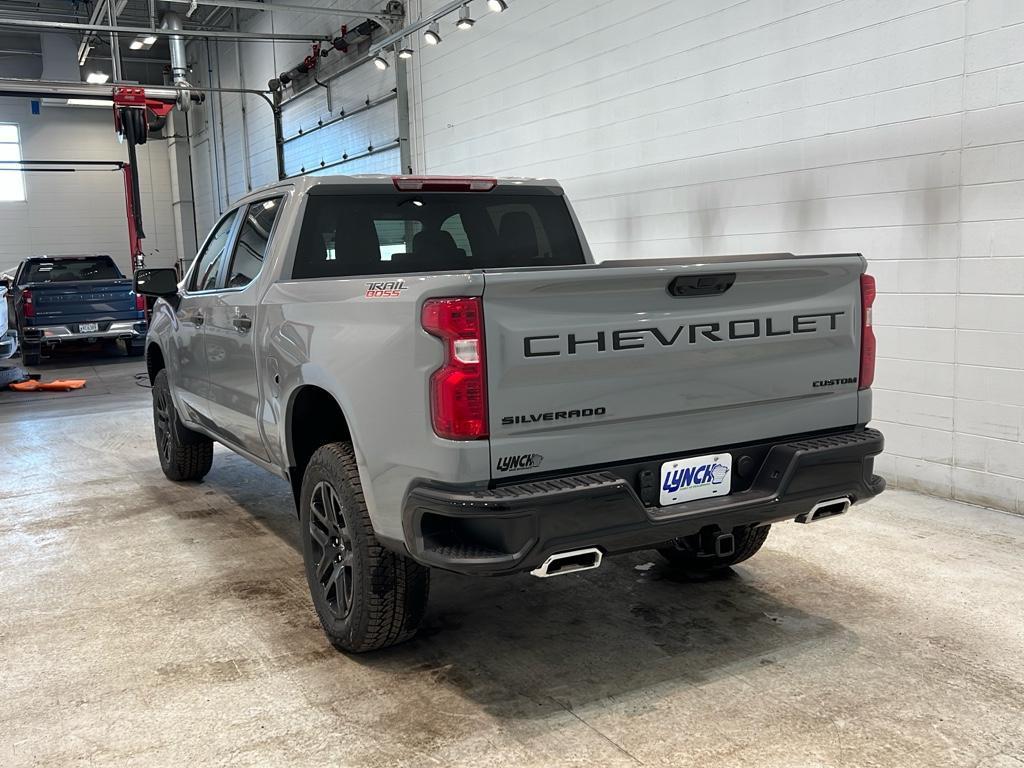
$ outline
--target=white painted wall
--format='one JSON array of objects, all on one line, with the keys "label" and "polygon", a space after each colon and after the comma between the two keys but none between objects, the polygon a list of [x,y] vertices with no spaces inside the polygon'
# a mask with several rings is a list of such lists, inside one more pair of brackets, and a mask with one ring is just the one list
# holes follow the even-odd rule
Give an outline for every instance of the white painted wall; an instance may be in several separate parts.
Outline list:
[{"label": "white painted wall", "polygon": [[[126,274],[131,272],[123,176],[120,171],[57,173],[26,173],[26,202],[0,202],[0,270],[14,265],[27,256],[102,253],[111,255]],[[0,98],[0,122],[15,123],[20,127],[23,159],[127,160],[126,148],[116,140],[110,109],[42,105],[40,115],[32,115],[30,99]],[[176,246],[170,205],[168,160],[165,141],[152,141],[138,148],[140,184],[146,239],[142,242],[149,266],[169,266],[175,262]]]},{"label": "white painted wall", "polygon": [[[846,0],[511,0],[509,13],[491,15],[482,0],[471,0],[477,25],[466,33],[445,21],[443,45],[430,49],[417,40],[412,76],[415,169],[420,172],[542,175],[560,178],[572,196],[599,259],[769,251],[818,252],[859,251],[868,257],[882,293],[875,307],[880,356],[875,391],[877,424],[887,433],[888,450],[877,466],[896,485],[1024,513],[1024,3],[1019,0]],[[226,96],[191,115],[199,231],[207,230],[217,212],[246,190],[240,131],[242,100]],[[305,44],[243,44],[240,79],[232,43],[221,43],[209,73],[204,47],[190,46],[198,81],[258,87],[303,56]],[[304,143],[290,164],[319,162],[390,133],[389,120],[348,123],[343,132]],[[274,180],[274,157],[269,110],[246,96],[251,185]],[[277,13],[241,14],[242,29],[326,33],[339,22],[335,17]],[[380,83],[362,71],[331,85],[335,110],[373,95]],[[291,106],[286,132],[328,113],[323,93]],[[338,172],[395,171],[398,162],[378,155],[378,162],[341,167]],[[381,7],[382,0],[311,0],[317,5]],[[409,0],[410,18],[440,5],[442,0]],[[225,152],[212,122],[225,120]]]},{"label": "white painted wall", "polygon": [[449,21],[443,46],[421,50],[415,61],[414,142],[417,170],[429,172],[542,175],[562,179],[600,258],[777,251],[865,253],[882,291],[875,313],[880,355],[875,391],[876,424],[887,434],[887,451],[877,466],[894,484],[1024,513],[1024,3],[1017,0],[745,0],[631,0],[511,0],[509,12],[495,17],[478,0],[471,5],[479,21],[471,32],[456,32]]}]

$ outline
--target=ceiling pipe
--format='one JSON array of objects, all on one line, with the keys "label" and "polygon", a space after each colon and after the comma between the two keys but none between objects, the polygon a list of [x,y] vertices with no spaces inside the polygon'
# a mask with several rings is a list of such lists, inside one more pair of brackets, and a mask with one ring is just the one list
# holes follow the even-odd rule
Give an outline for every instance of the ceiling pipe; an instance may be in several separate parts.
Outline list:
[{"label": "ceiling pipe", "polygon": [[287,41],[310,42],[325,41],[331,38],[327,35],[268,33],[245,33],[241,32],[188,29],[173,31],[159,29],[151,30],[147,27],[119,26],[36,20],[20,20],[0,18],[0,28],[23,28],[45,30],[60,30],[81,32],[114,33],[137,36],[153,35],[162,36],[171,36],[175,35],[187,37],[247,41]]},{"label": "ceiling pipe", "polygon": [[[187,78],[188,68],[184,37],[180,35],[171,35],[169,39],[169,45],[172,77],[174,85],[181,88],[192,88]],[[179,33],[183,28],[182,20],[179,14],[173,11],[166,11],[163,16],[161,24],[161,29]]]},{"label": "ceiling pipe", "polygon": [[[367,17],[393,20],[401,18],[401,14],[390,13],[386,11],[375,11],[363,9],[343,9],[328,7],[317,7],[303,6],[281,3],[266,4],[252,0],[195,0],[196,5],[257,11],[262,12],[279,12],[302,13],[316,15],[332,15],[348,17]],[[165,2],[191,6],[194,0],[164,0]]]},{"label": "ceiling pipe", "polygon": [[[0,80],[0,96],[33,96],[39,98],[80,98],[112,101],[115,86],[112,84],[96,85],[70,81],[50,81],[26,79],[4,78]],[[147,97],[161,100],[172,101],[178,100],[183,91],[169,86],[137,86],[145,89]],[[192,93],[193,100],[202,97]]]}]

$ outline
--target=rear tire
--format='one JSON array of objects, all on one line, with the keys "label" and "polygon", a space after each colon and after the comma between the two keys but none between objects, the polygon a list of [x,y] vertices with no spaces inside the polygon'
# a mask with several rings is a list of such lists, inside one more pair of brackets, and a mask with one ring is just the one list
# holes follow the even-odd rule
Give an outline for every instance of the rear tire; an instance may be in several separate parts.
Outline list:
[{"label": "rear tire", "polygon": [[196,481],[202,479],[211,469],[213,457],[213,440],[184,426],[177,415],[171,395],[166,368],[157,373],[152,386],[155,436],[162,470],[168,479],[176,481]]},{"label": "rear tire", "polygon": [[658,549],[659,553],[671,564],[689,571],[706,572],[724,569],[744,561],[753,556],[763,545],[770,530],[770,525],[755,527],[749,526],[733,529],[735,540],[735,549],[732,554],[724,556],[700,556],[694,550],[669,547]]},{"label": "rear tire", "polygon": [[313,455],[304,473],[300,495],[300,523],[306,575],[316,613],[329,640],[339,650],[356,653],[382,649],[410,639],[416,632],[425,612],[429,591],[429,570],[410,559],[382,547],[375,537],[367,509],[351,444],[338,442],[322,446]]},{"label": "rear tire", "polygon": [[127,339],[123,341],[125,354],[130,357],[142,356],[145,352],[145,342],[141,341],[135,342]]}]

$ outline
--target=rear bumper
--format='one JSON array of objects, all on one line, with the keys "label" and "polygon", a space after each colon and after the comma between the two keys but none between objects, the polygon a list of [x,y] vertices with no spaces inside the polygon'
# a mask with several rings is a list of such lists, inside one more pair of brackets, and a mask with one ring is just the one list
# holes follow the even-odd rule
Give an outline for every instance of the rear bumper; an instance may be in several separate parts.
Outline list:
[{"label": "rear bumper", "polygon": [[28,327],[24,327],[25,341],[36,343],[50,343],[70,341],[78,341],[94,339],[118,339],[122,338],[144,340],[146,333],[146,322],[141,320],[125,320],[123,321],[103,321],[98,323],[98,330],[91,332],[81,332],[79,324]]},{"label": "rear bumper", "polygon": [[662,546],[713,527],[726,533],[739,526],[792,520],[810,511],[818,502],[847,496],[854,504],[884,491],[886,481],[873,473],[873,457],[884,449],[883,435],[875,429],[856,429],[804,438],[727,450],[744,458],[750,456],[748,479],[733,494],[664,507],[645,505],[641,497],[651,498],[649,471],[659,460],[493,488],[465,487],[423,482],[410,489],[403,508],[404,545],[414,559],[426,565],[462,573],[497,575],[533,570],[552,554],[594,546],[609,554]]}]

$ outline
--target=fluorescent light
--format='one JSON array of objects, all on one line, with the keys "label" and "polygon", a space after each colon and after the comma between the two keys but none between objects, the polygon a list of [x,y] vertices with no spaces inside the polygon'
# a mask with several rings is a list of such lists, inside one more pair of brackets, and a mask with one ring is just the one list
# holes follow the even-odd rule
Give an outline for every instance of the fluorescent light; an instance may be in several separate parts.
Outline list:
[{"label": "fluorescent light", "polygon": [[506,0],[488,0],[488,6],[490,10],[496,13],[500,13],[505,11],[508,7]]},{"label": "fluorescent light", "polygon": [[158,37],[154,35],[150,35],[143,38],[142,39],[143,44],[147,46],[151,46],[157,42]]},{"label": "fluorescent light", "polygon": [[100,107],[110,108],[113,107],[113,101],[111,100],[75,98],[68,98],[66,102],[67,106]]},{"label": "fluorescent light", "polygon": [[388,69],[390,65],[388,61],[383,54],[378,54],[372,60],[377,69],[383,71]]},{"label": "fluorescent light", "polygon": [[99,72],[90,72],[86,78],[86,82],[93,84],[101,84],[105,83],[109,80],[109,76],[107,73]]},{"label": "fluorescent light", "polygon": [[475,22],[469,15],[469,7],[467,3],[460,9],[459,18],[456,23],[456,27],[461,30],[468,30],[472,28]]},{"label": "fluorescent light", "polygon": [[131,42],[129,47],[133,50],[141,50],[144,46],[144,45],[141,39],[137,38]]},{"label": "fluorescent light", "polygon": [[437,21],[433,21],[424,33],[425,42],[430,45],[438,45],[442,40],[439,30],[439,26]]}]

